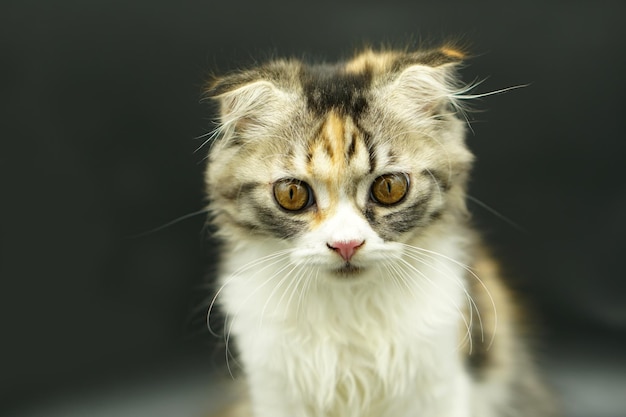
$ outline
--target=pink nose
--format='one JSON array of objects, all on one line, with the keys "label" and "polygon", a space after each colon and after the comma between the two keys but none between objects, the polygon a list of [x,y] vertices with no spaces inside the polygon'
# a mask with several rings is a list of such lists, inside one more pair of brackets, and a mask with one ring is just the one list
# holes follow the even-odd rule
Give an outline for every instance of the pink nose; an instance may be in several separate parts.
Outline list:
[{"label": "pink nose", "polygon": [[362,239],[361,241],[355,240],[348,241],[340,241],[327,244],[329,248],[337,252],[345,261],[349,261],[352,257],[358,248],[359,248],[365,243]]}]

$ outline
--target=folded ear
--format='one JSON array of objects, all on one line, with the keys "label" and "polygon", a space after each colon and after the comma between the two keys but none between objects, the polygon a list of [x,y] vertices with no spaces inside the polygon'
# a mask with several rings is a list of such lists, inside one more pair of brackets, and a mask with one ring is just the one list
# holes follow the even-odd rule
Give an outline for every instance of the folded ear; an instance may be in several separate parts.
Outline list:
[{"label": "folded ear", "polygon": [[218,78],[211,82],[206,90],[206,95],[218,102],[219,106],[219,128],[226,137],[236,132],[241,133],[245,132],[253,135],[271,126],[278,121],[285,112],[285,106],[291,99],[292,95],[279,86],[277,82],[259,72],[249,71]]},{"label": "folded ear", "polygon": [[413,54],[407,54],[401,57],[396,63],[396,74],[386,87],[386,97],[393,109],[400,113],[408,119],[422,122],[430,118],[439,116],[445,113],[451,113],[450,109],[459,106],[454,96],[462,90],[456,72],[465,55],[459,50],[447,47],[435,50]]}]

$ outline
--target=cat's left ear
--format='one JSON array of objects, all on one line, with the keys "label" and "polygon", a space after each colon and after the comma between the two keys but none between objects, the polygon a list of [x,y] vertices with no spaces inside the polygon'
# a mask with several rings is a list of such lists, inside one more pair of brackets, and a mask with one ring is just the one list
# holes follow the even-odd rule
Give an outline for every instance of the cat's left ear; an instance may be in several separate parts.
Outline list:
[{"label": "cat's left ear", "polygon": [[285,114],[286,105],[292,100],[292,95],[279,86],[277,82],[264,74],[256,71],[249,71],[216,78],[211,81],[205,91],[207,96],[217,101],[219,105],[219,118],[221,130],[227,131],[253,134],[270,126],[275,125],[281,121],[276,119]]},{"label": "cat's left ear", "polygon": [[385,88],[385,94],[389,104],[408,119],[422,122],[428,118],[445,112],[449,113],[449,109],[457,105],[455,95],[462,90],[457,73],[457,69],[466,56],[461,50],[450,47],[443,47],[426,53],[408,54],[400,59],[397,65],[398,69],[397,74]]}]

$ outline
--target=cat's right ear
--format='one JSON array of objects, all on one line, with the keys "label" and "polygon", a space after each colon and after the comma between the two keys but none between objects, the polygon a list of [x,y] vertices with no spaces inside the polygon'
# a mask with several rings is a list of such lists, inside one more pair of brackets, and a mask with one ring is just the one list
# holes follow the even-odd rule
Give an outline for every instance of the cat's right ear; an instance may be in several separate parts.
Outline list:
[{"label": "cat's right ear", "polygon": [[219,128],[225,132],[236,132],[253,134],[258,133],[279,122],[278,118],[285,113],[285,106],[292,96],[281,89],[272,81],[261,77],[257,74],[244,72],[215,78],[209,83],[205,91],[206,96],[217,101],[219,106]]}]

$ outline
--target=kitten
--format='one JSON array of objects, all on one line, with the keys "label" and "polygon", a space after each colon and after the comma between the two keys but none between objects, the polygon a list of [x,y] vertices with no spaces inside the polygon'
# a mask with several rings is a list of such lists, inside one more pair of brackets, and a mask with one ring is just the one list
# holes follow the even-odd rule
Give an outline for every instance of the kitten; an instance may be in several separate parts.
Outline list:
[{"label": "kitten", "polygon": [[214,80],[207,92],[220,104],[219,126],[210,154],[206,180],[213,222],[225,244],[220,275],[220,288],[216,297],[227,316],[226,335],[235,339],[247,384],[251,414],[255,417],[497,417],[556,415],[522,339],[512,298],[502,284],[497,269],[469,224],[466,206],[466,185],[473,158],[464,142],[465,124],[460,115],[464,89],[455,72],[465,53],[452,47],[412,52],[366,50],[349,61],[336,64],[308,65],[297,60],[278,60]]}]

